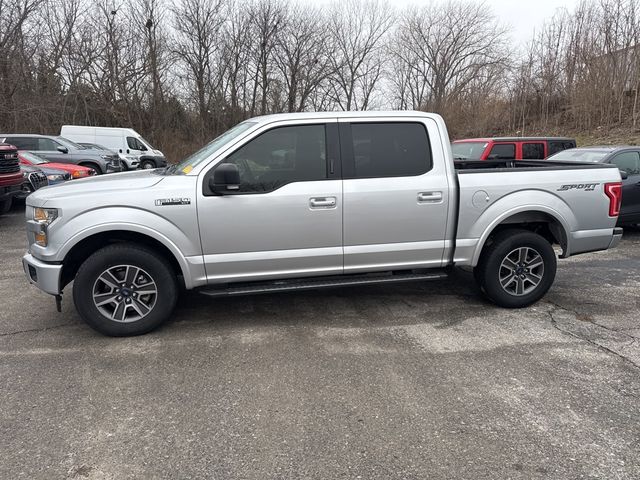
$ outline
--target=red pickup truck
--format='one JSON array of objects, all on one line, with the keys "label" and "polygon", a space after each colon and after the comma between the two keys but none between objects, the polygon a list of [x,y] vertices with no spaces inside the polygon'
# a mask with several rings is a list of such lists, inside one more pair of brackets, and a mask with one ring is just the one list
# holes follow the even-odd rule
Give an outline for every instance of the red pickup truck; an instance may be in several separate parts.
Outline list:
[{"label": "red pickup truck", "polygon": [[564,137],[497,137],[495,138],[483,138],[463,139],[452,142],[452,152],[455,160],[540,160],[560,151],[576,147],[575,139]]},{"label": "red pickup truck", "polygon": [[17,149],[11,145],[0,143],[0,213],[6,213],[11,207],[13,197],[20,192],[23,179],[19,164]]}]

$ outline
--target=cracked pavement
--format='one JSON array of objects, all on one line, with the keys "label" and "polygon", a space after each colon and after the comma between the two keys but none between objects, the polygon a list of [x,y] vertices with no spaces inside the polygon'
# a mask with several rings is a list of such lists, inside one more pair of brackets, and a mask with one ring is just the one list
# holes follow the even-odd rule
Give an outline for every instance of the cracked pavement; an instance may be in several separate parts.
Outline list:
[{"label": "cracked pavement", "polygon": [[556,282],[543,301],[525,310],[503,310],[483,301],[467,272],[459,271],[445,282],[359,288],[214,300],[191,292],[183,297],[170,325],[143,337],[115,339],[100,336],[84,325],[74,311],[68,289],[59,315],[52,299],[26,283],[19,260],[26,246],[20,209],[0,217],[3,306],[0,316],[0,478],[78,478],[101,479],[146,478],[454,478],[461,479],[602,478],[613,479],[640,478],[640,231],[627,231],[619,248],[560,260]]}]

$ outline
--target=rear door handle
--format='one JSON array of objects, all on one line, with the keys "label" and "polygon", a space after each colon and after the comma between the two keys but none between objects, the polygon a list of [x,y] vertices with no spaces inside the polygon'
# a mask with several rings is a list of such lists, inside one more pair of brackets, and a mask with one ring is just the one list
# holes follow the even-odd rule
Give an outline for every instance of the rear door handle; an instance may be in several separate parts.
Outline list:
[{"label": "rear door handle", "polygon": [[430,192],[420,192],[417,197],[418,203],[438,203],[442,202],[443,198],[443,193],[440,191],[432,191]]},{"label": "rear door handle", "polygon": [[318,197],[309,199],[309,204],[312,209],[328,209],[336,207],[336,197]]}]

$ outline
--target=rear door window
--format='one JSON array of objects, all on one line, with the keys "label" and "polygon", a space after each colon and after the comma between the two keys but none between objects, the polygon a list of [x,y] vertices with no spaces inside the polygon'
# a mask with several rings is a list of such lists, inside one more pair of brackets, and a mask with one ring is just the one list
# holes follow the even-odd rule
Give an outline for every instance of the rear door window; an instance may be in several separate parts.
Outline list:
[{"label": "rear door window", "polygon": [[629,175],[640,175],[640,154],[637,152],[624,152],[615,156],[612,161],[620,170],[625,171]]},{"label": "rear door window", "polygon": [[38,143],[36,138],[32,137],[7,137],[4,142],[13,145],[19,150],[38,150]]},{"label": "rear door window", "polygon": [[397,122],[399,123],[351,123],[351,132],[354,164],[353,178],[364,178],[414,176],[424,174],[432,168],[432,160],[428,136],[425,126],[421,123]]},{"label": "rear door window", "polygon": [[515,143],[506,143],[502,144],[495,144],[492,148],[487,159],[492,160],[515,159]]},{"label": "rear door window", "polygon": [[544,143],[522,143],[522,159],[545,159],[544,150]]}]

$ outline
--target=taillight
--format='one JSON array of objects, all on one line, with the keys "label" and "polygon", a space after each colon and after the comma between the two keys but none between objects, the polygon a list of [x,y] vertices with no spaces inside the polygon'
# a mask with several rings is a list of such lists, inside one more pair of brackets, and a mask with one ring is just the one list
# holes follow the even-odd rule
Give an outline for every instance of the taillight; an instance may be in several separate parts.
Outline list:
[{"label": "taillight", "polygon": [[620,212],[621,203],[622,199],[622,185],[620,181],[615,183],[606,183],[604,186],[604,191],[610,201],[609,208],[609,217],[617,217]]}]

